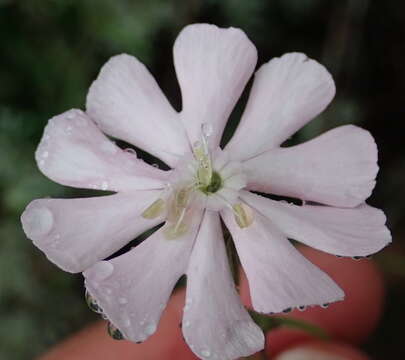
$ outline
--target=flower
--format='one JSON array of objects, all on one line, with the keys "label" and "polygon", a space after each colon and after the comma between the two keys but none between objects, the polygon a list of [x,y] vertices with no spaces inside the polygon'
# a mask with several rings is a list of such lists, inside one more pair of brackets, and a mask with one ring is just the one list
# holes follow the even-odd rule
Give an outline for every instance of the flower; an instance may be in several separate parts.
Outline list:
[{"label": "flower", "polygon": [[[88,93],[86,111],[70,110],[50,120],[35,155],[40,170],[52,180],[67,186],[113,191],[113,195],[75,199],[39,199],[30,203],[21,217],[24,231],[52,262],[68,272],[84,272],[86,288],[115,328],[119,329],[125,338],[136,342],[143,341],[155,332],[162,312],[178,279],[185,273],[188,280],[182,330],[186,341],[194,353],[201,358],[232,359],[249,355],[264,348],[264,336],[240,302],[227,261],[220,220],[220,215],[231,234],[249,283],[254,310],[264,313],[277,313],[289,308],[329,303],[343,299],[344,293],[331,278],[303,257],[287,239],[291,238],[323,251],[341,256],[366,256],[381,250],[391,239],[383,212],[364,203],[373,190],[378,169],[376,144],[368,132],[356,126],[341,126],[300,145],[281,148],[283,142],[327,107],[336,92],[331,76],[323,66],[300,53],[288,53],[263,65],[256,73],[248,102],[236,132],[224,149],[218,147],[228,117],[256,66],[257,56],[255,47],[240,29],[223,29],[205,24],[194,24],[183,29],[174,44],[174,61],[183,101],[181,113],[173,109],[144,65],[133,57],[126,55],[114,56],[104,67]],[[129,142],[163,160],[173,170],[163,171],[140,160],[133,151],[121,149],[104,134]],[[103,260],[140,234],[163,222],[164,226],[135,248],[111,260]],[[271,200],[248,190],[286,196],[303,200],[302,206]]]}]

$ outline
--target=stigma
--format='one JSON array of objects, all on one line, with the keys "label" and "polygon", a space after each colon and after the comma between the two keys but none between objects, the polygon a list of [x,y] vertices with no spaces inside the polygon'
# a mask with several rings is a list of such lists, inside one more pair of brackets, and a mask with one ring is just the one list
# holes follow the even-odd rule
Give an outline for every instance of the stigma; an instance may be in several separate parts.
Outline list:
[{"label": "stigma", "polygon": [[191,219],[196,209],[204,209],[218,211],[228,207],[234,214],[235,221],[241,229],[250,226],[253,221],[253,213],[249,206],[241,202],[239,198],[239,191],[246,186],[246,177],[243,172],[242,164],[236,161],[231,160],[227,152],[219,148],[211,149],[209,142],[209,136],[203,128],[201,140],[193,144],[192,153],[184,156],[178,163],[179,165],[173,170],[168,182],[159,197],[148,207],[143,211],[142,216],[147,219],[153,219],[165,214],[166,224],[163,231],[167,239],[176,239],[186,234],[191,223]]}]

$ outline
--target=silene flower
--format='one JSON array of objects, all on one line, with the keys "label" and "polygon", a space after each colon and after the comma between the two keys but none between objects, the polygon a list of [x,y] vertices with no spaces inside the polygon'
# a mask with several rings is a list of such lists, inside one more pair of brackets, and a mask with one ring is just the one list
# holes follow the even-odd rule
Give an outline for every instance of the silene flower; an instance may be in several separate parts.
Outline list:
[{"label": "silene flower", "polygon": [[[323,66],[301,53],[288,53],[261,66],[255,75],[247,105],[235,134],[223,150],[218,146],[228,118],[256,66],[257,50],[241,29],[223,29],[207,24],[194,24],[182,29],[173,48],[175,69],[182,93],[182,111],[174,110],[145,66],[132,56],[119,54],[108,61],[90,88],[85,111],[71,110],[50,119],[36,153],[36,160],[41,171],[53,181],[72,187],[112,191],[112,195],[74,199],[39,199],[30,203],[21,217],[25,233],[48,258],[65,271],[84,274],[86,288],[96,308],[100,309],[123,338],[136,342],[143,342],[156,331],[162,313],[176,283],[184,273],[188,277],[182,329],[185,340],[196,356],[205,359],[233,359],[254,353],[264,348],[264,335],[241,303],[233,281],[227,258],[220,218],[230,232],[249,283],[253,307],[259,313],[278,313],[290,308],[320,305],[342,300],[345,294],[332,279],[300,254],[288,239],[293,239],[325,252],[341,256],[362,257],[375,253],[387,245],[391,239],[383,212],[364,203],[373,190],[378,169],[376,144],[369,132],[352,125],[340,126],[298,146],[282,147],[283,142],[327,107],[335,93],[333,78]],[[134,151],[122,150],[109,137],[120,139],[143,149],[168,164],[172,170],[164,171],[140,160]],[[163,222],[163,226],[135,248],[108,261],[104,260],[139,235]],[[279,195],[302,200],[301,206],[263,197],[256,192]]]}]

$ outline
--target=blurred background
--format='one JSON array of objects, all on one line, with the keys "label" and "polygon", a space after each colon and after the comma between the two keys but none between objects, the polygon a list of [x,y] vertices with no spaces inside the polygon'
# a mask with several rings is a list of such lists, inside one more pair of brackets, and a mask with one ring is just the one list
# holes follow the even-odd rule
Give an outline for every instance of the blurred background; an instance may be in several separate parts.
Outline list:
[{"label": "blurred background", "polygon": [[[338,125],[354,123],[371,131],[379,147],[380,172],[377,187],[369,203],[385,210],[395,243],[375,257],[383,269],[388,291],[384,317],[374,335],[364,346],[365,351],[379,359],[397,358],[403,347],[403,320],[405,316],[405,198],[404,124],[405,98],[405,2],[398,0],[350,0],[332,1],[310,0],[167,0],[20,0],[0,0],[0,274],[0,359],[30,359],[64,337],[96,318],[84,303],[82,278],[65,273],[54,266],[24,237],[18,218],[29,201],[37,197],[78,196],[84,193],[57,185],[44,177],[35,166],[34,153],[47,120],[54,115],[74,107],[83,109],[87,90],[100,68],[111,55],[125,52],[136,56],[147,65],[174,106],[179,110],[181,104],[171,56],[172,45],[178,32],[184,25],[194,22],[208,22],[223,26],[241,27],[259,50],[259,65],[286,52],[300,51],[326,65],[337,82],[337,95],[331,107],[294,137],[293,142],[302,142]],[[246,93],[231,117],[237,122],[246,97]]]}]

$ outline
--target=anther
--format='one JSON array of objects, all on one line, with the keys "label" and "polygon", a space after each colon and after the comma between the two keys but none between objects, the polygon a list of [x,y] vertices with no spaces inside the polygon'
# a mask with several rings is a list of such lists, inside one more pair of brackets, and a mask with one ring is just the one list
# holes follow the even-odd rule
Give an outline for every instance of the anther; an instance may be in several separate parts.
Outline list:
[{"label": "anther", "polygon": [[163,213],[165,206],[165,202],[163,199],[159,198],[150,205],[147,209],[142,212],[142,217],[148,219],[153,219],[157,217]]},{"label": "anther", "polygon": [[233,211],[235,220],[239,227],[241,228],[245,228],[249,226],[253,223],[254,218],[252,209],[247,205],[243,203],[237,203],[232,206]]}]

